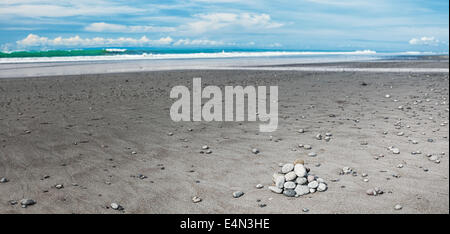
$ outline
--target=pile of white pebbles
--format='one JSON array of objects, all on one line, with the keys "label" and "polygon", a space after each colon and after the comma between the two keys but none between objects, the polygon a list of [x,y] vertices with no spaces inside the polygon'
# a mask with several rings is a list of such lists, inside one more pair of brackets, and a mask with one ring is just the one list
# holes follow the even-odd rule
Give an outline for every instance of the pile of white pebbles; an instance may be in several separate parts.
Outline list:
[{"label": "pile of white pebbles", "polygon": [[288,163],[281,166],[281,171],[274,173],[272,178],[275,185],[267,187],[268,189],[275,193],[282,194],[288,197],[297,197],[305,195],[311,193],[315,193],[316,191],[323,192],[327,190],[327,185],[323,179],[311,174],[310,169],[305,167],[303,160],[297,160],[293,163]]}]

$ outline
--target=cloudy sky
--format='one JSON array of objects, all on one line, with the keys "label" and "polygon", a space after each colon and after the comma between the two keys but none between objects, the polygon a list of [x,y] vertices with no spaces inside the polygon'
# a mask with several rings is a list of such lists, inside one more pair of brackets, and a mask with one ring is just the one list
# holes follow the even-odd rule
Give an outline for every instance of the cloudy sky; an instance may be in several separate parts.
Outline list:
[{"label": "cloudy sky", "polygon": [[187,0],[183,1],[105,0],[0,0],[0,49],[4,51],[11,50],[69,48],[106,47],[158,47],[185,48],[189,47],[202,48],[260,48],[282,50],[358,50],[367,49],[379,51],[425,51],[448,52],[449,30],[449,1],[441,0],[371,0],[269,0],[265,1],[241,0]]}]

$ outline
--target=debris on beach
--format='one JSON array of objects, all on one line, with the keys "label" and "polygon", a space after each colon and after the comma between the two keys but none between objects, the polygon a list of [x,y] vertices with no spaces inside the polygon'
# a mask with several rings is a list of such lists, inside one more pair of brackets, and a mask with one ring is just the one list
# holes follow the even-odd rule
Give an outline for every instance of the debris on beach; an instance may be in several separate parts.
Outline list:
[{"label": "debris on beach", "polygon": [[198,203],[202,201],[202,198],[195,196],[192,198],[192,202],[194,203]]},{"label": "debris on beach", "polygon": [[376,188],[368,189],[366,192],[367,195],[372,196],[377,196],[383,194],[384,192],[381,188],[375,187]]},{"label": "debris on beach", "polygon": [[389,146],[391,147],[388,147],[388,150],[392,152],[394,154],[400,154],[400,150],[397,148],[393,146]]},{"label": "debris on beach", "polygon": [[316,135],[315,138],[318,140],[322,140],[322,135],[320,133]]},{"label": "debris on beach", "polygon": [[31,199],[22,199],[20,202],[20,203],[23,209],[24,208],[28,208],[26,207],[31,206],[37,203],[35,202],[37,201],[35,201]]},{"label": "debris on beach", "polygon": [[212,152],[212,151],[208,145],[203,145],[201,148],[203,149],[199,152],[202,154],[211,154]]},{"label": "debris on beach", "polygon": [[303,144],[303,148],[307,150],[313,149],[312,148],[312,146],[310,145],[305,144],[304,146]]},{"label": "debris on beach", "polygon": [[310,169],[304,166],[304,160],[299,159],[291,163],[283,164],[280,171],[273,174],[272,178],[274,185],[268,187],[269,190],[273,192],[278,194],[282,194],[288,197],[297,197],[305,195],[310,193],[314,193],[317,191],[322,192],[326,191],[328,187],[326,183],[323,179],[312,174],[310,174]]},{"label": "debris on beach", "polygon": [[122,206],[117,203],[111,203],[110,206],[113,210],[119,210],[120,211],[124,209]]},{"label": "debris on beach", "polygon": [[349,167],[344,167],[339,171],[339,175],[343,175],[352,174],[354,176],[358,175],[357,174],[357,172],[353,169]]},{"label": "debris on beach", "polygon": [[232,192],[234,193],[232,194],[234,198],[238,198],[244,195],[244,192],[240,191],[234,191],[236,192]]}]

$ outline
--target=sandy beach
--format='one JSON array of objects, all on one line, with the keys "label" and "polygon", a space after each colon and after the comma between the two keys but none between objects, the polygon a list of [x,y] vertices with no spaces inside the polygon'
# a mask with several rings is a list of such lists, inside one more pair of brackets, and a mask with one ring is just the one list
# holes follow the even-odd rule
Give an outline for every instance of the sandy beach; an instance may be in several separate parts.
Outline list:
[{"label": "sandy beach", "polygon": [[[305,208],[311,213],[449,213],[449,87],[449,72],[370,72],[358,71],[338,72],[265,70],[262,66],[259,70],[179,70],[16,78],[0,78],[0,178],[6,178],[8,182],[0,183],[0,213],[283,213],[304,213]],[[169,97],[170,90],[176,85],[191,87],[193,77],[202,77],[202,85],[237,86],[279,85],[279,120],[277,132],[259,133],[258,122],[173,122],[168,113],[174,100]],[[303,159],[312,172],[327,181],[328,190],[299,197],[288,197],[269,191],[273,173],[280,170],[279,163],[290,163],[297,159]],[[358,68],[448,68],[448,56],[437,61],[428,59],[396,62],[315,64],[315,66]],[[384,194],[369,197],[365,191],[376,187],[383,188]],[[33,199],[37,203],[24,209],[17,202],[24,198]],[[332,133],[330,141],[318,140],[314,137],[318,134]],[[344,167],[352,168],[355,174],[339,175]],[[212,154],[200,154],[203,145],[209,145]],[[123,207],[122,211],[110,209],[110,203],[116,203]],[[312,65],[290,64],[276,67],[307,67]],[[245,194],[238,198],[232,197],[234,191],[241,191]],[[389,147],[399,148],[400,154],[393,154]],[[195,195],[203,200],[197,203],[191,202]],[[311,145],[312,149],[304,149],[298,144]],[[253,147],[259,149],[260,153],[252,154]],[[257,189],[256,184],[262,184],[265,188]],[[314,151],[318,156],[307,156]],[[401,205],[401,209],[393,209],[397,205]]]}]

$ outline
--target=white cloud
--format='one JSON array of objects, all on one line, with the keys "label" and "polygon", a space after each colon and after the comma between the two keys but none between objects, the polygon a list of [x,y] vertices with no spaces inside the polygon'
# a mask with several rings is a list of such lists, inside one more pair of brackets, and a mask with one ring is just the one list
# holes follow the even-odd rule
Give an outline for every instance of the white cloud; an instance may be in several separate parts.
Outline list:
[{"label": "white cloud", "polygon": [[24,17],[61,17],[76,16],[80,15],[87,16],[110,15],[119,14],[136,13],[143,12],[146,10],[124,5],[98,0],[85,0],[73,1],[65,0],[51,1],[47,0],[37,1],[29,0],[31,1],[4,1],[0,2],[0,16],[13,15]]},{"label": "white cloud", "polygon": [[198,39],[193,40],[189,39],[181,39],[179,40],[172,45],[178,46],[182,45],[186,45],[193,46],[191,45],[197,46],[201,46],[199,45],[205,46],[203,45],[212,46],[221,45],[225,44],[221,41],[206,40]]},{"label": "white cloud", "polygon": [[83,38],[79,36],[67,37],[59,37],[53,38],[43,37],[33,34],[29,34],[27,37],[16,42],[18,48],[40,47],[44,48],[51,47],[93,47],[116,46],[153,46],[162,45],[185,46],[214,46],[225,45],[224,41],[218,41],[203,39],[190,39],[188,38],[175,41],[170,37],[163,37],[159,39],[152,40],[144,36],[140,38],[121,37],[117,38],[105,38],[101,37],[87,38]]},{"label": "white cloud", "polygon": [[87,31],[96,32],[112,32],[133,33],[154,32],[168,32],[175,31],[175,28],[171,27],[167,27],[147,26],[131,26],[116,24],[111,24],[103,22],[96,22],[98,23],[93,23],[85,27],[86,32]]},{"label": "white cloud", "polygon": [[239,28],[254,30],[277,28],[283,26],[283,24],[272,21],[270,15],[266,14],[244,13],[237,14],[233,13],[212,13],[208,14],[202,14],[194,15],[192,21],[175,27],[160,27],[140,25],[138,26],[132,26],[102,22],[91,23],[83,29],[87,31],[96,32],[122,32],[131,33],[154,32],[179,32],[199,34],[210,31],[220,30],[226,28],[230,28],[236,30]]},{"label": "white cloud", "polygon": [[414,38],[409,41],[409,44],[414,45],[437,45],[441,42],[439,40],[434,37],[422,37],[420,38]]},{"label": "white cloud", "polygon": [[122,37],[118,38],[104,38],[100,37],[88,38],[82,38],[78,36],[70,37],[66,38],[58,37],[51,39],[47,37],[42,37],[34,34],[30,34],[25,38],[16,42],[19,47],[30,47],[39,46],[43,47],[52,46],[58,47],[59,46],[65,47],[72,46],[100,46],[139,46],[162,45],[166,45],[172,43],[173,39],[169,37],[165,37],[155,40],[151,40],[144,36],[139,39]]},{"label": "white cloud", "polygon": [[277,28],[283,26],[283,24],[272,21],[270,15],[266,14],[242,13],[238,14],[230,13],[212,13],[206,14],[195,15],[198,19],[183,26],[187,31],[198,33],[202,33],[208,31],[217,30],[222,29],[226,27],[241,27],[255,29],[264,29]]}]

